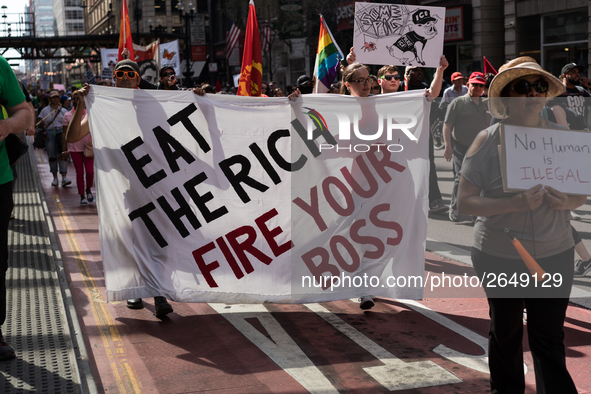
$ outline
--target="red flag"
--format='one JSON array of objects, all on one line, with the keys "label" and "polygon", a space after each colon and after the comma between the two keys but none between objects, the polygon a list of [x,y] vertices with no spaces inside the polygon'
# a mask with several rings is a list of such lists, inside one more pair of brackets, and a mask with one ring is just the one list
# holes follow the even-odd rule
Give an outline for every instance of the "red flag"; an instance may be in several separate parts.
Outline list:
[{"label": "red flag", "polygon": [[253,0],[250,0],[249,7],[249,12],[247,24],[242,64],[237,95],[246,96],[261,96],[262,76],[262,57],[260,37],[255,8]]},{"label": "red flag", "polygon": [[487,57],[483,56],[484,62],[484,74],[491,73],[495,75],[498,73],[497,71],[490,63],[486,58]]},{"label": "red flag", "polygon": [[216,92],[220,92],[222,90],[221,85],[219,78],[216,79],[215,90]]},{"label": "red flag", "polygon": [[128,59],[134,60],[134,52],[132,39],[130,27],[129,17],[127,7],[126,0],[122,1],[121,21],[120,32],[117,61],[123,60],[122,52],[124,48],[128,48],[129,54]]}]

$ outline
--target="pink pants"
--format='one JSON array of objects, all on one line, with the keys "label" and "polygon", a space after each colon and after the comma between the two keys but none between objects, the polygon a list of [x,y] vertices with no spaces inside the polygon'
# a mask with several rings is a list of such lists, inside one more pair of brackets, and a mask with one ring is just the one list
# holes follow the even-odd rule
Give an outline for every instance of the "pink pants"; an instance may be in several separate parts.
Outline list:
[{"label": "pink pants", "polygon": [[[71,152],[70,154],[72,158],[73,163],[75,167],[76,175],[77,188],[80,195],[85,195],[85,190],[87,187],[89,189],[93,187],[94,175],[94,171],[93,166],[94,162],[94,158],[89,158],[84,156],[83,152]],[[84,177],[85,172],[86,174],[86,187],[85,189]]]}]

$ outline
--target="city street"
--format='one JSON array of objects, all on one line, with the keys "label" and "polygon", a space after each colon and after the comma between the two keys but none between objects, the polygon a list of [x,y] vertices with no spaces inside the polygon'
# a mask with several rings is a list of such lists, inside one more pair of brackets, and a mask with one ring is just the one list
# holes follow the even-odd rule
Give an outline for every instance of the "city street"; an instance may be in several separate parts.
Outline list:
[{"label": "city street", "polygon": [[[449,393],[489,393],[487,354],[488,306],[481,289],[426,289],[423,301],[380,299],[372,310],[361,311],[357,299],[299,305],[273,304],[208,304],[171,302],[175,311],[161,319],[155,318],[153,299],[144,299],[144,309],[130,311],[123,302],[107,303],[98,232],[98,219],[95,205],[80,206],[75,188],[51,187],[45,152],[31,150],[19,166],[22,182],[17,191],[13,242],[37,238],[51,248],[41,255],[53,255],[58,277],[62,285],[52,291],[63,296],[56,309],[61,316],[70,315],[71,320],[58,331],[45,319],[31,319],[37,308],[22,308],[21,298],[33,291],[40,281],[28,281],[20,288],[17,272],[35,272],[13,268],[9,285],[11,314],[5,335],[17,348],[17,359],[0,364],[3,393],[32,392],[43,386],[42,393],[63,392],[65,386],[78,393],[188,393],[209,392],[234,394],[253,393]],[[475,275],[468,258],[471,235],[470,220],[452,224],[444,214],[430,218],[428,249],[425,258],[426,275],[446,274],[455,277]],[[567,364],[580,393],[588,393],[591,386],[588,365],[591,358],[591,311],[575,304],[588,304],[589,298],[576,298],[567,311],[566,330]],[[442,160],[440,150],[437,160],[442,191],[446,199],[452,186],[450,165]],[[35,211],[45,211],[49,233],[43,236],[27,226]],[[532,357],[524,341],[527,393],[536,392]],[[577,226],[585,237],[589,237],[589,205],[578,211],[584,218]],[[589,278],[574,280],[581,295],[588,295]],[[61,358],[61,363],[48,362],[45,356],[49,345]],[[37,184],[42,188],[42,200],[37,202],[33,194]],[[18,259],[14,248],[13,264],[31,265],[30,261]],[[44,338],[45,346],[34,345]]]}]

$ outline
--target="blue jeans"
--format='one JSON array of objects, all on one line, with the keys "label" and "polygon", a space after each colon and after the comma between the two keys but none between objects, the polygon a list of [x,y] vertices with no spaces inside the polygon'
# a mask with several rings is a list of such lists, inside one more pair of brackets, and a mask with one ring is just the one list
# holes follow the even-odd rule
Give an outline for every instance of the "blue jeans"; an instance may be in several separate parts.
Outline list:
[{"label": "blue jeans", "polygon": [[[61,143],[63,129],[47,129],[47,136],[46,147],[50,168],[50,172],[55,175],[58,171],[58,161],[59,163],[59,172],[63,174],[67,174],[67,168],[68,162],[64,160],[58,160],[58,156],[62,153],[62,141]],[[58,153],[58,147],[60,150]]]}]

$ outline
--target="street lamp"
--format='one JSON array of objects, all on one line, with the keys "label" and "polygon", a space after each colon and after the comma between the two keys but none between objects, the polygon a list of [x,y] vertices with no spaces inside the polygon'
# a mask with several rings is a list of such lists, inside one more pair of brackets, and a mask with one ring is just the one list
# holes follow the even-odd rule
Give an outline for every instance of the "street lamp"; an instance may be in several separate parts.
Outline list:
[{"label": "street lamp", "polygon": [[160,39],[166,36],[166,27],[162,27],[162,19],[160,18],[157,19],[157,25],[155,28],[153,25],[153,21],[150,17],[148,20],[150,35],[156,38]]},{"label": "street lamp", "polygon": [[[191,49],[190,38],[190,22],[194,19],[195,9],[192,2],[188,3],[189,12],[184,12],[184,8],[182,2],[179,2],[177,9],[178,9],[180,18],[184,19],[185,23],[185,52],[186,70],[183,74],[187,80],[186,84],[188,85],[192,85],[191,78],[193,74],[190,67]],[[186,86],[191,87],[193,86]]]}]

